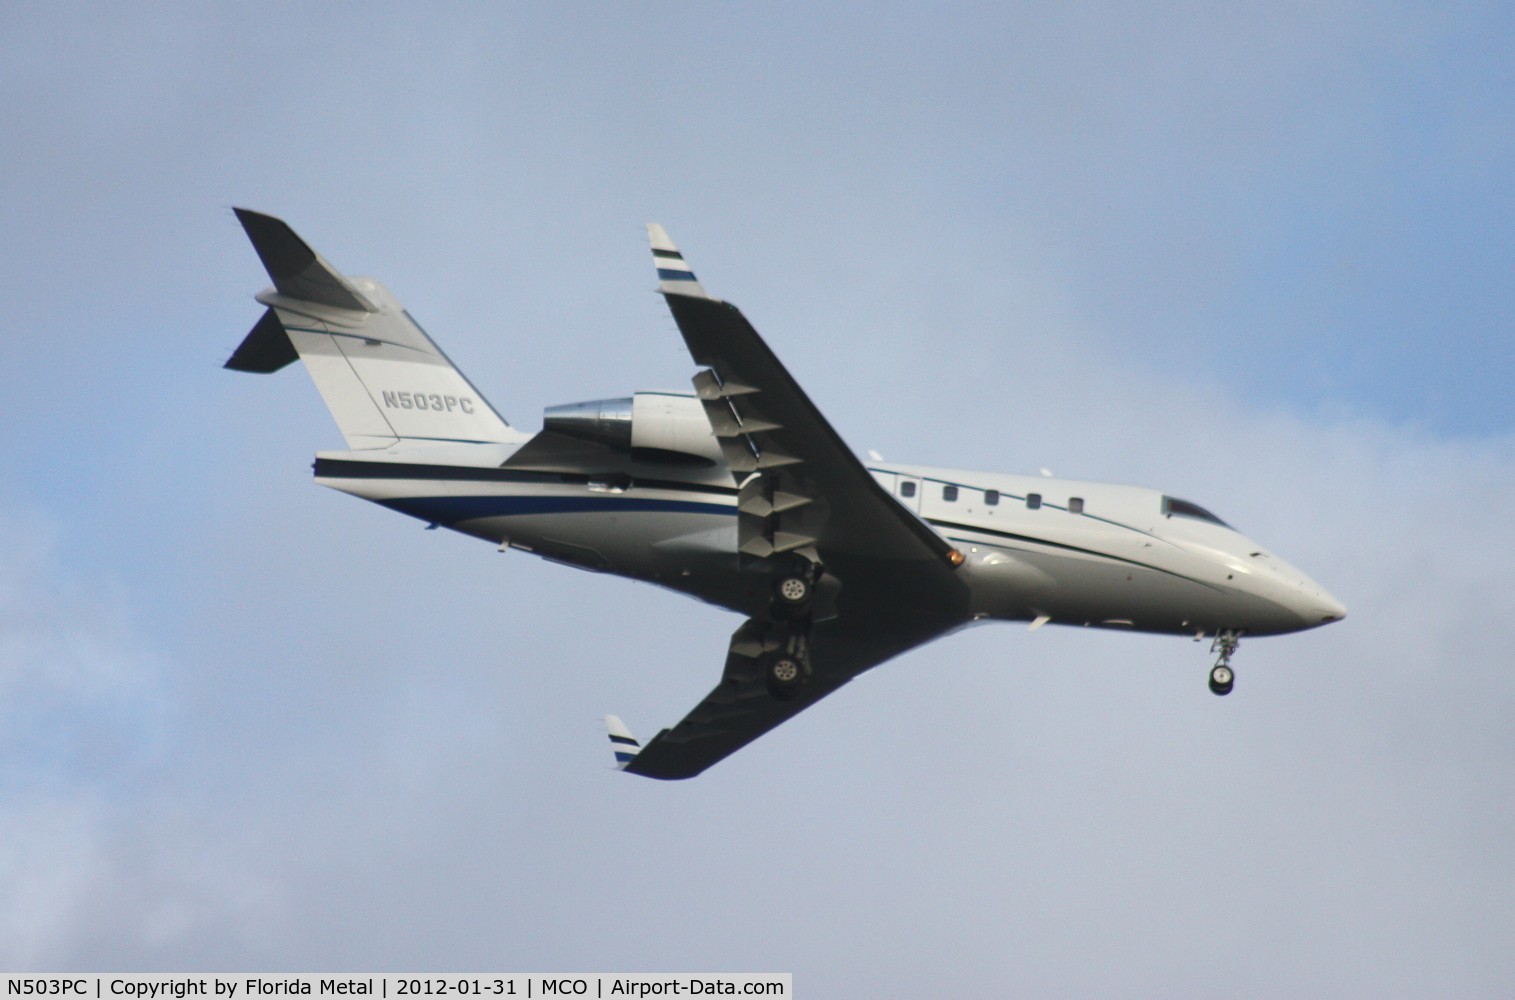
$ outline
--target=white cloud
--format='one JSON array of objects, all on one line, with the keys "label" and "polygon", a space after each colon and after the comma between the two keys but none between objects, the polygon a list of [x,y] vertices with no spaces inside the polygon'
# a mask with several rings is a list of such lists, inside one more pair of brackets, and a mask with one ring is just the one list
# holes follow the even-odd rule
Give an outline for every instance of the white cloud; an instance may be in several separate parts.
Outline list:
[{"label": "white cloud", "polygon": [[124,603],[119,595],[103,596],[71,577],[56,563],[55,526],[43,517],[9,506],[0,520],[0,786],[7,790],[0,808],[0,899],[0,963],[9,968],[35,967],[59,937],[67,937],[95,891],[111,803],[130,789],[161,752],[167,723],[159,665],[122,620]]},{"label": "white cloud", "polygon": [[[1088,446],[1089,463],[1158,470],[1175,454],[1231,457],[1183,470],[1189,486],[1348,601],[1349,621],[1307,635],[1244,643],[1237,694],[1220,703],[1203,691],[1205,650],[1177,640],[989,627],[951,638],[880,669],[692,784],[669,788],[608,773],[594,712],[621,709],[646,733],[683,713],[715,675],[729,617],[652,589],[490,552],[293,482],[237,490],[281,528],[228,541],[199,601],[260,611],[254,631],[235,614],[204,619],[198,645],[223,652],[194,665],[157,662],[175,694],[168,716],[192,720],[168,754],[143,741],[131,781],[108,792],[85,773],[5,817],[10,829],[15,964],[151,966],[459,967],[510,958],[564,968],[593,961],[795,968],[829,994],[884,980],[921,988],[940,975],[970,992],[993,982],[1129,989],[1206,988],[1240,973],[1269,993],[1312,982],[1412,994],[1441,982],[1506,981],[1512,972],[1493,943],[1507,935],[1511,860],[1504,844],[1515,759],[1502,736],[1515,695],[1502,656],[1512,609],[1497,574],[1508,539],[1514,463],[1506,440],[1450,441],[1368,420],[1254,412],[1140,373],[1110,376],[1134,401],[1119,436]],[[1098,959],[1072,960],[1090,934],[1105,942]],[[102,671],[83,655],[66,675],[98,678]],[[1211,949],[1192,948],[1219,923],[1229,934]],[[1101,426],[1070,417],[1070,436]]]},{"label": "white cloud", "polygon": [[[138,28],[121,71],[75,72],[77,59],[5,61],[24,121],[0,189],[18,224],[1,277],[15,306],[0,399],[12,443],[0,539],[0,964],[10,968],[794,968],[805,992],[1099,993],[1510,992],[1512,925],[1510,587],[1515,462],[1508,433],[1459,436],[1391,420],[1381,393],[1304,404],[1353,382],[1299,361],[1331,346],[1411,381],[1427,356],[1467,347],[1444,331],[1413,356],[1376,337],[1373,307],[1390,293],[1444,303],[1411,267],[1388,272],[1404,289],[1343,284],[1330,344],[1215,321],[1256,311],[1258,260],[1335,271],[1300,235],[1345,222],[1336,250],[1366,230],[1334,204],[1431,211],[1445,202],[1354,152],[1400,148],[1395,116],[1368,123],[1350,113],[1386,105],[1383,67],[1436,48],[1399,18],[1375,36],[1351,5],[1261,24],[1155,14],[1134,37],[1093,13],[1053,22],[968,11],[921,26],[822,11],[798,37],[785,17],[710,10],[544,28],[542,14],[351,24],[316,21],[292,40],[277,19],[195,23],[169,37]],[[689,363],[650,288],[638,224],[668,222],[711,288],[741,303],[851,443],[902,459],[1139,482],[1204,502],[1332,589],[1351,609],[1345,624],[1242,646],[1237,693],[1222,703],[1204,691],[1205,649],[1178,640],[1004,627],[971,630],[887,665],[692,783],[669,787],[610,774],[597,715],[618,710],[644,735],[678,718],[714,681],[732,618],[657,590],[505,555],[312,487],[307,453],[337,441],[301,372],[252,379],[215,370],[256,314],[257,264],[222,209],[234,202],[281,212],[337,264],[384,277],[513,420],[530,427],[541,405],[684,382]],[[111,32],[81,30],[59,52],[107,58]]]},{"label": "white cloud", "polygon": [[70,576],[57,564],[55,525],[22,509],[9,508],[0,531],[0,701],[5,715],[0,730],[0,772],[21,787],[55,778],[105,784],[131,774],[136,766],[151,759],[160,746],[168,724],[159,662],[130,631],[127,595],[93,588]]},{"label": "white cloud", "polygon": [[101,829],[91,803],[79,796],[54,790],[44,796],[10,794],[0,813],[0,897],[0,963],[15,971],[46,967],[61,941],[71,940],[94,887]]}]

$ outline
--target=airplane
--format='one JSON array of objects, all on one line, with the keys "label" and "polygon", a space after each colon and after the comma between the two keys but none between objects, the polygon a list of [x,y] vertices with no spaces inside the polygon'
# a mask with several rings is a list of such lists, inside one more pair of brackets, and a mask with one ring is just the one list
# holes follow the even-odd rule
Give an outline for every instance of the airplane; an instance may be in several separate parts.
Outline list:
[{"label": "airplane", "polygon": [[539,433],[527,434],[508,424],[382,284],[340,273],[278,218],[239,208],[234,211],[274,285],[255,297],[267,309],[225,364],[228,369],[266,374],[302,360],[346,441],[347,450],[317,452],[314,481],[426,522],[556,562],[657,584],[740,614],[717,685],[683,719],[642,746],[614,715],[605,718],[619,769],[659,780],[692,778],[872,668],[913,648],[977,622],[995,620],[1169,634],[1211,640],[1210,690],[1229,695],[1240,638],[1296,632],[1343,620],[1347,610],[1324,588],[1196,503],[1151,488],[862,460],[853,452],[739,310],[708,294],[663,226],[647,225],[659,287],[696,366],[692,392],[655,392],[548,407]]}]

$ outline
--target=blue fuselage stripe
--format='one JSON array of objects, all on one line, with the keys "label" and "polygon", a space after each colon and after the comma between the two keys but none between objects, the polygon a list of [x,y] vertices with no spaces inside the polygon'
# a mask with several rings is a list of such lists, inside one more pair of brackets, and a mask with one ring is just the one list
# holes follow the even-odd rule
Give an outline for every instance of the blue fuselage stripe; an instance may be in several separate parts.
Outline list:
[{"label": "blue fuselage stripe", "polygon": [[737,514],[735,505],[668,499],[604,496],[570,497],[538,496],[468,496],[464,497],[425,497],[397,498],[381,501],[387,507],[433,523],[450,524],[482,518],[574,513],[685,513],[730,516]]}]

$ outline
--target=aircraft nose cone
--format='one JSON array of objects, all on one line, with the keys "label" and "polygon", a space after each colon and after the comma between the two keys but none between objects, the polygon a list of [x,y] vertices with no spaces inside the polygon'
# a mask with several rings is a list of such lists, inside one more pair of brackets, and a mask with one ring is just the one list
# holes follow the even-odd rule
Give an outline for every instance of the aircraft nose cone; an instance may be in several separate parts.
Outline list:
[{"label": "aircraft nose cone", "polygon": [[1317,602],[1318,619],[1321,625],[1343,620],[1347,615],[1347,611],[1343,604],[1329,594],[1322,592]]},{"label": "aircraft nose cone", "polygon": [[1295,568],[1276,559],[1272,565],[1289,596],[1283,601],[1300,620],[1301,624],[1295,628],[1314,628],[1344,619],[1347,614],[1346,607],[1323,587]]}]

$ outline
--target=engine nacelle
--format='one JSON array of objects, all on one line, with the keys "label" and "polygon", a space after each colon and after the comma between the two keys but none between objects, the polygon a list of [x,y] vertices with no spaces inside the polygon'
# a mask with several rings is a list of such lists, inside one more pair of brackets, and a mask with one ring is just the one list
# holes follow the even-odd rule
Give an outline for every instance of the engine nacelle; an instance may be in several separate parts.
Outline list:
[{"label": "engine nacelle", "polygon": [[639,392],[631,397],[591,401],[548,407],[544,415],[544,430],[550,431],[636,453],[649,460],[678,461],[700,460],[714,464],[724,460],[700,401],[692,394],[660,392]]}]

